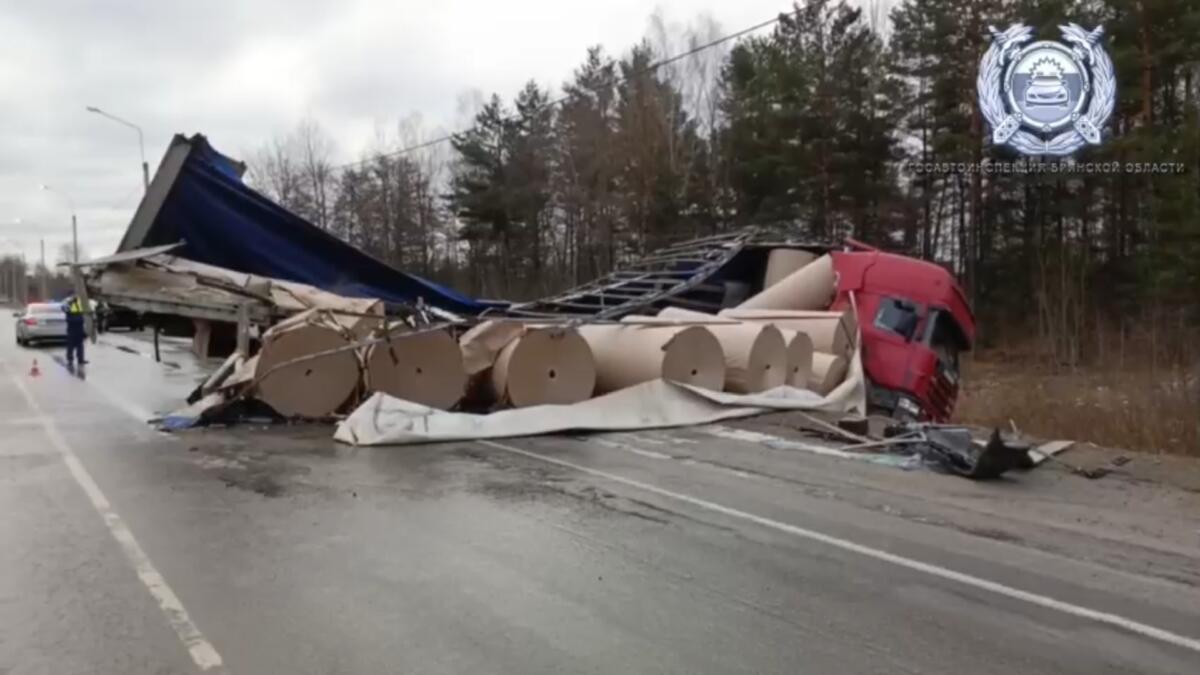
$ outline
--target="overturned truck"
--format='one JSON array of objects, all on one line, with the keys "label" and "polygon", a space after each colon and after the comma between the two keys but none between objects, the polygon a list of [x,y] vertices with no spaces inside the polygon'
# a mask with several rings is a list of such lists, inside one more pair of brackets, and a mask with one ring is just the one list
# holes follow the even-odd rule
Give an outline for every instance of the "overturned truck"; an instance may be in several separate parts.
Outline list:
[{"label": "overturned truck", "polygon": [[[675,244],[596,280],[549,298],[505,308],[510,315],[534,317],[579,316],[614,318],[678,308],[741,319],[773,318],[780,324],[815,331],[817,358],[827,369],[832,357],[848,358],[860,339],[870,409],[905,419],[944,421],[951,418],[959,390],[959,354],[972,348],[976,325],[967,298],[951,273],[935,264],[879,250],[849,239],[841,246],[782,238],[771,231],[752,229]],[[802,314],[817,311],[832,312],[826,316]],[[844,367],[833,362],[834,372]]]},{"label": "overturned truck", "polygon": [[[591,282],[551,297],[527,303],[481,302],[383,264],[275,204],[241,182],[242,165],[214,150],[202,136],[175,137],[116,254],[80,268],[84,289],[110,303],[145,313],[154,324],[181,319],[190,324],[200,350],[208,354],[212,335],[226,335],[233,354],[219,373],[246,392],[265,395],[284,416],[347,412],[372,391],[388,392],[387,378],[408,378],[405,390],[417,398],[437,390],[435,408],[456,408],[480,400],[517,406],[569,402],[659,378],[739,395],[756,395],[779,386],[811,395],[801,407],[817,407],[816,401],[838,401],[841,408],[870,409],[902,418],[941,421],[951,416],[957,394],[959,352],[971,348],[975,327],[969,306],[952,276],[941,267],[848,241],[838,246],[786,238],[753,228],[672,245]],[[302,365],[311,375],[317,362],[339,360],[346,398],[284,403],[305,381],[287,375],[288,368]],[[203,395],[213,395],[221,385],[212,381]],[[269,375],[281,386],[262,386]]]}]

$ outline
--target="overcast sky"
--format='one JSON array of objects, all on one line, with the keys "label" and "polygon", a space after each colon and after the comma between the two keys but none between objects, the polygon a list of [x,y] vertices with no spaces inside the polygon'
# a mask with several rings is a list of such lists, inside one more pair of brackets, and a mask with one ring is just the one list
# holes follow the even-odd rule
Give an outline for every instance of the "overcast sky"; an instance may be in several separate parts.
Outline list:
[{"label": "overcast sky", "polygon": [[36,261],[39,239],[45,238],[47,262],[53,264],[58,247],[70,240],[70,199],[78,212],[80,247],[93,257],[113,252],[142,194],[136,132],[84,110],[94,105],[142,126],[152,174],[173,134],[202,132],[222,151],[239,158],[308,117],[317,121],[335,139],[337,160],[352,160],[371,144],[378,128],[393,128],[399,119],[418,112],[426,128],[456,129],[461,122],[457,100],[472,89],[511,97],[528,78],[557,87],[582,60],[587,46],[600,43],[611,53],[621,53],[646,33],[650,16],[658,8],[669,22],[688,23],[708,13],[729,34],[790,9],[788,0],[611,0],[580,2],[573,0],[437,0],[429,2],[386,0],[143,0],[0,0],[0,256],[18,249]]}]

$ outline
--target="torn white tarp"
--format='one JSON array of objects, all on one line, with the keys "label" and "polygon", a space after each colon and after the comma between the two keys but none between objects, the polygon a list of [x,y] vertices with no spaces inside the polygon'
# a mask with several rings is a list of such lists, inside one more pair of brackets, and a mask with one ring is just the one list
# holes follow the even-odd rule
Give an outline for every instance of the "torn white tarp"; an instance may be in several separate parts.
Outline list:
[{"label": "torn white tarp", "polygon": [[613,431],[686,426],[755,415],[774,410],[814,410],[865,413],[865,391],[860,360],[856,352],[846,381],[824,397],[810,391],[784,386],[763,393],[743,395],[715,392],[659,379],[618,390],[609,394],[571,405],[543,405],[482,414],[448,412],[376,393],[337,426],[334,439],[351,445],[398,445],[536,435],[573,430]]}]

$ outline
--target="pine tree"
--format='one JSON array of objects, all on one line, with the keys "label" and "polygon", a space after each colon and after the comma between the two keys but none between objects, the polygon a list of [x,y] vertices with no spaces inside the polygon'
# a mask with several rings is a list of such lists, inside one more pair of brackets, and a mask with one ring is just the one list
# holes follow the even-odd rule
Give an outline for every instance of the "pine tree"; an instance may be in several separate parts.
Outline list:
[{"label": "pine tree", "polygon": [[895,142],[892,132],[896,112],[887,99],[897,93],[896,81],[883,68],[884,45],[863,20],[861,11],[843,2],[809,0],[792,15],[783,16],[771,36],[751,39],[734,48],[724,74],[725,90],[723,109],[728,120],[722,147],[730,164],[731,180],[739,196],[738,219],[743,222],[801,222],[813,236],[831,238],[874,229],[894,184],[892,168]]},{"label": "pine tree", "polygon": [[[469,130],[453,136],[452,144],[459,157],[452,170],[450,201],[462,226],[458,236],[470,246],[470,264],[477,277],[479,292],[507,293],[511,286],[511,272],[516,266],[508,263],[513,252],[513,219],[511,211],[512,202],[506,188],[507,175],[510,171],[512,122],[498,95],[494,95],[475,116],[474,124]],[[495,290],[484,284],[489,270],[498,272],[499,284]]]}]

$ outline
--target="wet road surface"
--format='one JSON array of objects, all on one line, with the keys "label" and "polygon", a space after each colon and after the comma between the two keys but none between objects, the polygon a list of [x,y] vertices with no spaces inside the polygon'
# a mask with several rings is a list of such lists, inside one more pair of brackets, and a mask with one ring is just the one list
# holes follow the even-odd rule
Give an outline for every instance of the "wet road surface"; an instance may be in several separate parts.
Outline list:
[{"label": "wet road surface", "polygon": [[[0,342],[0,629],[0,673],[288,673],[1011,673],[1196,672],[1200,667],[1200,528],[1190,501],[1178,501],[1178,534],[1145,532],[1141,524],[1114,538],[1070,509],[1111,500],[1110,487],[1088,485],[1079,505],[1058,504],[1052,493],[1000,520],[989,505],[1022,487],[1016,483],[991,485],[769,447],[712,429],[362,450],[333,444],[328,427],[237,428],[166,435],[141,421],[178,403],[202,373],[174,341],[164,344],[165,367],[148,358],[144,340],[113,333],[91,348],[84,380],[54,361],[61,349],[23,349]],[[42,375],[28,375],[36,356]]]}]

